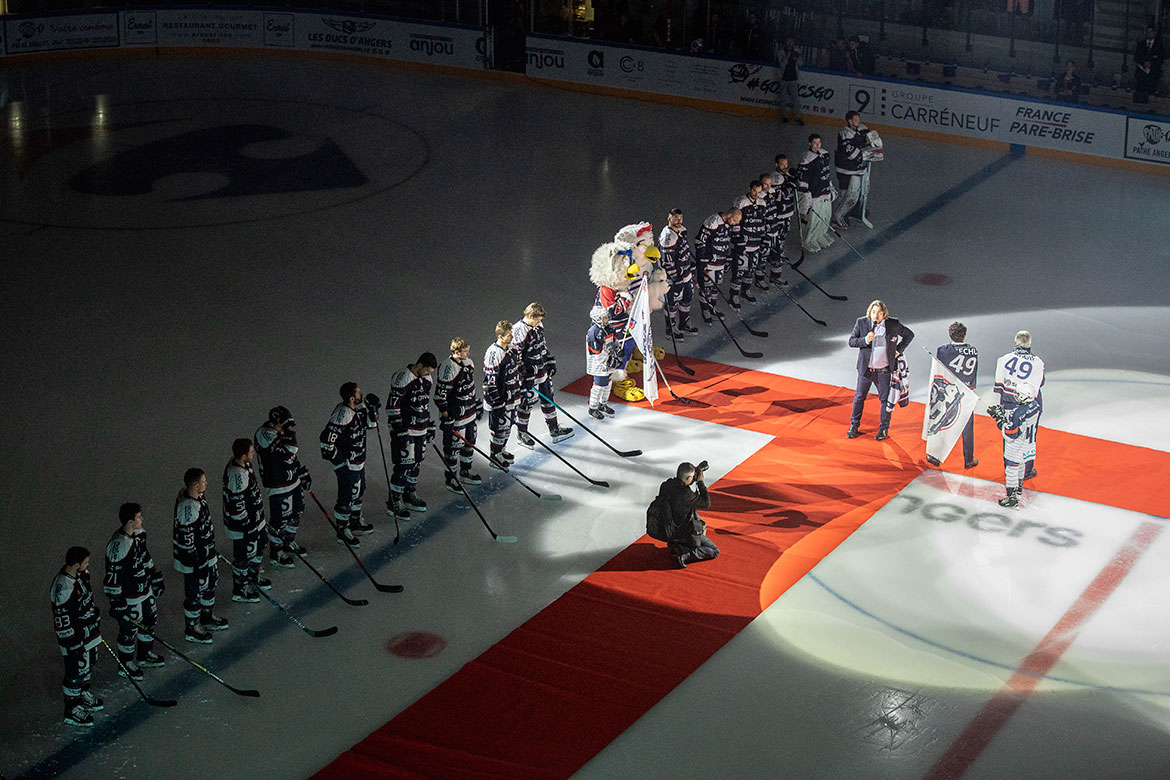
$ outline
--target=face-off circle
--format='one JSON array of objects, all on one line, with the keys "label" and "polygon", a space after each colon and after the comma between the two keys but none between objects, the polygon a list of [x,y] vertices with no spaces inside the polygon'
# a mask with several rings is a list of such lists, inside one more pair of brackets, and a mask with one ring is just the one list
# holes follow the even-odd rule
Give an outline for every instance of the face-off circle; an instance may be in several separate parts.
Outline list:
[{"label": "face-off circle", "polygon": [[387,647],[390,653],[401,658],[414,659],[420,659],[433,657],[446,648],[446,641],[438,635],[424,632],[407,632],[392,637],[389,641]]},{"label": "face-off circle", "polygon": [[429,157],[429,146],[416,131],[387,117],[340,107],[280,100],[149,100],[106,105],[99,120],[91,110],[55,114],[23,127],[24,140],[7,150],[0,144],[0,162],[19,172],[20,198],[0,198],[0,218],[16,222],[62,227],[106,229],[164,229],[247,223],[315,212],[369,198],[403,183],[424,167]]}]

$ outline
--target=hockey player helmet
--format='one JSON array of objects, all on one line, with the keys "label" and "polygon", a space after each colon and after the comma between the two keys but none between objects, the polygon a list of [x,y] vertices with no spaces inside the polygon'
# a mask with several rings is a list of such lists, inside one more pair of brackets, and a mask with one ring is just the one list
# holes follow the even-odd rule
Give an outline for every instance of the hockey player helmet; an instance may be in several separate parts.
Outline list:
[{"label": "hockey player helmet", "polygon": [[285,406],[278,406],[272,408],[269,412],[269,419],[273,424],[285,427],[295,427],[295,421],[290,411]]}]

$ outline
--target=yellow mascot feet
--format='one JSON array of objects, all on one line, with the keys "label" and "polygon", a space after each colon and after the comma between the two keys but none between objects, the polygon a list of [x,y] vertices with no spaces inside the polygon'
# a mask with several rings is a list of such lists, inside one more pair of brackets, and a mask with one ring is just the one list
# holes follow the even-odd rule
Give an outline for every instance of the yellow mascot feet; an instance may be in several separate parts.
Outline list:
[{"label": "yellow mascot feet", "polygon": [[627,363],[625,369],[627,373],[640,373],[643,369],[643,362],[637,358],[631,358]]},{"label": "yellow mascot feet", "polygon": [[628,379],[613,384],[612,389],[615,396],[620,399],[629,402],[637,402],[645,399],[645,395],[641,388],[637,387],[633,380]]}]

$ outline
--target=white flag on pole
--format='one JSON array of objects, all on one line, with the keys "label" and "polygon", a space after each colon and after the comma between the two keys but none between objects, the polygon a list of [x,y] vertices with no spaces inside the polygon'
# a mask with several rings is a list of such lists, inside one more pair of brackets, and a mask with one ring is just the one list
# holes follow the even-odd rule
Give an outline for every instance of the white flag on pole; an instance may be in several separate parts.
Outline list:
[{"label": "white flag on pole", "polygon": [[930,394],[924,417],[922,436],[926,441],[926,453],[940,462],[944,461],[959,439],[979,400],[978,395],[959,379],[932,354]]},{"label": "white flag on pole", "polygon": [[650,310],[647,292],[648,285],[643,284],[639,289],[632,305],[628,326],[628,330],[643,355],[643,390],[652,407],[658,396],[658,387],[653,347],[653,337],[650,319]]}]

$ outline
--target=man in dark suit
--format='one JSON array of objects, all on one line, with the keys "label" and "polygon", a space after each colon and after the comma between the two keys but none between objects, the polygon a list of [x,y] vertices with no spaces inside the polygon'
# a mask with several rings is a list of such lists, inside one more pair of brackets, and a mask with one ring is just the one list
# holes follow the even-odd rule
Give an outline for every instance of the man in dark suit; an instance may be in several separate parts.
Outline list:
[{"label": "man in dark suit", "polygon": [[914,333],[897,319],[889,317],[887,308],[883,301],[875,300],[869,305],[866,316],[857,320],[849,339],[849,346],[859,349],[857,364],[858,378],[856,394],[853,401],[850,427],[847,433],[847,438],[856,438],[859,434],[859,427],[865,401],[871,387],[876,385],[880,406],[880,426],[875,438],[880,441],[887,438],[892,406],[886,403],[890,391],[891,371],[896,369],[898,355],[904,352],[914,337]]},{"label": "man in dark suit", "polygon": [[1134,53],[1135,66],[1135,90],[1149,94],[1156,93],[1162,74],[1162,63],[1164,59],[1163,45],[1161,39],[1157,37],[1153,26],[1146,26],[1145,37],[1137,42]]}]

